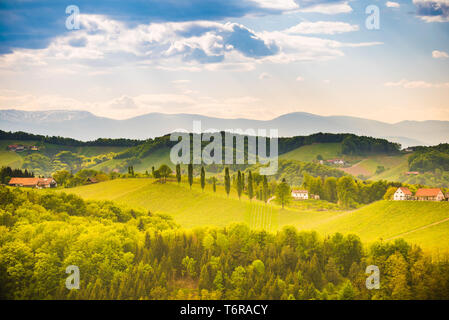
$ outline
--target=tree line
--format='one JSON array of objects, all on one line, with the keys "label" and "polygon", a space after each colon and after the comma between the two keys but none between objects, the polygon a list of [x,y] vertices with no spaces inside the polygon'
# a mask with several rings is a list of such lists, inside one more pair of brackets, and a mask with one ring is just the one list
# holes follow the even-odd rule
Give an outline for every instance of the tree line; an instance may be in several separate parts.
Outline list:
[{"label": "tree line", "polygon": [[[322,238],[315,232],[298,232],[294,227],[286,227],[276,233],[252,230],[243,224],[236,224],[223,228],[199,228],[192,230],[180,229],[169,217],[139,210],[125,209],[107,201],[85,201],[76,196],[60,193],[45,193],[0,187],[0,299],[305,299],[323,300],[330,299],[449,299],[449,257],[441,254],[437,260],[423,252],[419,247],[411,245],[400,239],[393,242],[378,241],[368,246],[363,244],[357,236],[336,234]],[[367,276],[364,271],[368,265],[377,265],[380,271],[380,290],[367,290],[365,283]],[[80,290],[69,290],[65,287],[66,269],[70,265],[77,265],[80,271]]]},{"label": "tree line", "polygon": [[14,132],[7,132],[0,129],[0,140],[8,140],[31,141],[38,141],[43,143],[47,143],[56,145],[67,146],[119,146],[130,147],[138,145],[145,142],[142,140],[118,138],[120,139],[100,138],[93,141],[80,141],[75,139],[57,136],[53,136],[33,134],[20,131]]}]

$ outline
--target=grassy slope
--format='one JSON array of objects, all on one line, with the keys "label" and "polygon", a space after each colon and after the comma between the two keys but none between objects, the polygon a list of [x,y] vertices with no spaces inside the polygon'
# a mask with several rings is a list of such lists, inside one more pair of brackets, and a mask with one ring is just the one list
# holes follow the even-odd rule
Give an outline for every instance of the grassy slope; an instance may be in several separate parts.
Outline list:
[{"label": "grassy slope", "polygon": [[321,155],[325,159],[329,159],[341,157],[341,143],[322,143],[320,144],[315,144],[303,146],[299,148],[293,150],[280,156],[281,159],[295,160],[309,162],[316,160],[317,155]]},{"label": "grassy slope", "polygon": [[[228,200],[222,186],[218,186],[216,195],[210,191],[211,186],[207,185],[204,194],[196,183],[191,191],[185,183],[179,186],[175,183],[157,184],[151,179],[127,179],[125,180],[115,180],[99,184],[80,187],[63,191],[76,193],[86,199],[104,199],[113,200],[131,207],[138,207],[148,209],[154,212],[166,213],[172,215],[181,226],[188,228],[207,225],[224,226],[234,222],[245,222],[256,228],[263,228],[274,231],[285,225],[292,225],[301,230],[315,230],[322,234],[331,234],[336,232],[349,233],[354,233],[360,236],[363,241],[369,242],[381,239],[387,239],[399,236],[428,248],[440,248],[445,250],[449,249],[449,222],[427,227],[430,224],[449,218],[449,203],[417,202],[402,202],[380,201],[354,211],[320,211],[315,208],[306,208],[306,203],[295,203],[294,207],[283,210],[277,205],[268,206],[269,210],[257,201],[250,202],[245,199],[239,200],[234,190]],[[426,227],[417,231],[402,235],[422,227]]]},{"label": "grassy slope", "polygon": [[[73,147],[71,146],[64,146],[49,144],[45,143],[43,148],[41,147],[40,151],[36,152],[43,154],[47,156],[52,156],[60,152],[65,150],[80,154],[84,156],[89,157],[105,154],[112,152],[119,152],[127,148],[125,147],[94,146]],[[27,152],[18,153],[9,151],[6,150],[8,145],[14,144],[27,145],[25,146],[36,145],[41,146],[41,143],[37,141],[24,141],[4,140],[0,140],[0,166],[10,166],[16,168],[21,168],[23,161],[23,157],[27,155]]]},{"label": "grassy slope", "polygon": [[[163,148],[152,153],[148,156],[140,159],[140,163],[134,165],[134,170],[137,172],[144,172],[146,171],[151,172],[151,167],[153,166],[157,169],[161,164],[166,164],[173,168],[175,167],[170,160],[169,155],[170,157],[170,149],[166,148]],[[116,168],[122,161],[121,159],[112,159],[94,166],[90,169],[99,170],[106,171],[106,172]]]},{"label": "grassy slope", "polygon": [[[361,174],[373,180],[379,180],[383,179],[386,180],[395,181],[395,177],[404,172],[408,171],[408,166],[407,159],[409,155],[387,156],[377,155],[379,156],[370,156],[363,160],[357,163],[351,167],[342,169],[346,172],[355,176],[357,176]],[[383,166],[386,170],[382,173],[376,175],[376,171],[378,166]]]},{"label": "grassy slope", "polygon": [[7,166],[9,166],[13,168],[19,168],[21,167],[23,162],[23,158],[19,155],[14,152],[4,151],[0,151],[0,167]]}]

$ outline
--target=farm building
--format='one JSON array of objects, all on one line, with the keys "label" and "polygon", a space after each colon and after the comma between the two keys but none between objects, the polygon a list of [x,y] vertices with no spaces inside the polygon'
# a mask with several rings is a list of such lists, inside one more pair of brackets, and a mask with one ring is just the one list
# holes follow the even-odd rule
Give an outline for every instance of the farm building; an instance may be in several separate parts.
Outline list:
[{"label": "farm building", "polygon": [[416,200],[421,201],[441,201],[445,200],[445,197],[441,189],[437,188],[429,188],[431,189],[421,188],[423,189],[418,189],[415,195]]},{"label": "farm building", "polygon": [[291,193],[292,197],[296,200],[305,200],[309,199],[309,194],[307,190],[299,190],[293,189]]},{"label": "farm building", "polygon": [[57,186],[57,185],[56,181],[52,178],[10,178],[12,179],[8,182],[10,186],[21,187],[26,187],[42,189],[45,188],[53,188]]},{"label": "farm building", "polygon": [[393,198],[395,201],[408,200],[413,200],[412,193],[407,187],[401,187],[397,189],[397,190],[394,194]]},{"label": "farm building", "polygon": [[86,183],[89,184],[94,184],[99,182],[96,178],[92,177],[88,177],[86,180]]},{"label": "farm building", "polygon": [[325,160],[329,163],[336,165],[344,165],[345,163],[346,162],[342,159],[328,159],[330,160]]}]

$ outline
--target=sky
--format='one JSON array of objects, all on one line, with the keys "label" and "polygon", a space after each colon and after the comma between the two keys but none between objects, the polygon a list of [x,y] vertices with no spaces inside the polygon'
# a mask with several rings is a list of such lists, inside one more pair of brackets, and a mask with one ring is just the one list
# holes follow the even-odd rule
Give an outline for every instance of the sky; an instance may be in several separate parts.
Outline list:
[{"label": "sky", "polygon": [[124,119],[152,112],[169,113],[188,113],[227,118],[245,118],[267,120],[291,112],[307,112],[320,115],[348,115],[392,123],[407,120],[449,120],[449,0],[362,1],[358,0],[163,0],[94,1],[82,0],[13,1],[2,0],[0,4],[0,109],[39,110],[86,110],[96,115],[117,119]]}]

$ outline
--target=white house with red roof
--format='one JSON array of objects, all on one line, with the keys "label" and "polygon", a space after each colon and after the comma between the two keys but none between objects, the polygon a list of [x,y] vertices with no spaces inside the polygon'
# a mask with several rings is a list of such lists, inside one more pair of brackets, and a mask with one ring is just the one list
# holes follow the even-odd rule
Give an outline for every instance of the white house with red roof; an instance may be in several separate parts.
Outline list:
[{"label": "white house with red roof", "polygon": [[291,196],[296,200],[305,200],[309,199],[309,194],[307,190],[303,190],[293,189],[291,193]]},{"label": "white house with red roof", "polygon": [[396,201],[411,200],[412,198],[412,192],[406,187],[399,187],[394,194],[393,199]]}]

